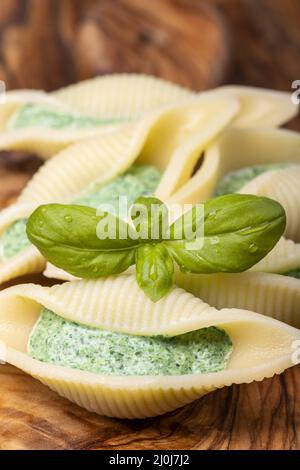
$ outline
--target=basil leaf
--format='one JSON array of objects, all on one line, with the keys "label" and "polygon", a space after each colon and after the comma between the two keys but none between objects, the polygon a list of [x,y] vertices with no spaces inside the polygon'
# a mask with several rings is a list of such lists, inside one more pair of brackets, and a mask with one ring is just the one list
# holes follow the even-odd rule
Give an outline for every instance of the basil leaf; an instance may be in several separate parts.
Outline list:
[{"label": "basil leaf", "polygon": [[[195,238],[193,242],[186,240],[172,240],[164,243],[170,254],[183,271],[196,273],[241,272],[249,269],[267,255],[276,244],[284,232],[286,221],[285,212],[281,205],[271,199],[249,195],[242,195],[234,194],[220,197],[204,203],[204,238]],[[171,228],[171,234],[174,238],[181,221],[176,221]],[[198,222],[195,209],[193,207],[193,225]]]},{"label": "basil leaf", "polygon": [[136,250],[136,276],[138,285],[154,303],[166,295],[172,287],[174,280],[174,263],[167,250],[163,244],[143,244]]},{"label": "basil leaf", "polygon": [[208,201],[204,203],[205,225],[205,235],[218,235],[221,233],[236,232],[240,230],[256,230],[256,228],[262,226],[266,223],[277,221],[279,230],[283,234],[286,224],[286,216],[283,207],[277,202],[269,198],[243,194],[228,194],[230,195],[221,196]]},{"label": "basil leaf", "polygon": [[141,242],[158,241],[163,239],[164,235],[169,230],[169,212],[167,206],[160,200],[154,197],[148,197],[140,196],[131,207],[131,218],[138,234]]},{"label": "basil leaf", "polygon": [[[100,217],[96,215],[96,209],[82,206],[70,205],[49,204],[40,207],[33,212],[27,223],[27,235],[30,241],[36,246],[46,259],[56,266],[76,276],[84,278],[95,278],[119,273],[124,271],[135,262],[135,247],[138,242],[130,238],[121,239],[121,234],[126,236],[130,229],[126,222],[111,214],[106,213]],[[99,239],[99,227],[103,236],[106,228],[115,231],[114,238]]]}]

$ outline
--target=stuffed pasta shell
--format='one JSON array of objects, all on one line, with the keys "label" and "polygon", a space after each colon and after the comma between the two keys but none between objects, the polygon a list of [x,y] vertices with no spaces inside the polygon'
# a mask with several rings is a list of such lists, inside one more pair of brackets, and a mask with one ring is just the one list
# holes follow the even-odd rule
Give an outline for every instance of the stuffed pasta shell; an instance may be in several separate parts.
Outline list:
[{"label": "stuffed pasta shell", "polygon": [[180,87],[156,78],[142,75],[119,74],[87,80],[51,93],[29,90],[10,91],[6,93],[5,101],[0,108],[0,150],[20,150],[34,152],[42,158],[47,159],[61,150],[78,141],[111,131],[119,127],[135,121],[147,113],[162,106],[176,103],[193,96],[193,93]]},{"label": "stuffed pasta shell", "polygon": [[76,281],[49,288],[33,285],[16,286],[1,292],[0,336],[2,359],[30,374],[63,396],[88,410],[104,415],[122,418],[142,418],[158,415],[185,405],[213,390],[236,383],[256,381],[280,373],[297,362],[293,349],[300,336],[299,330],[271,318],[240,309],[215,309],[182,289],[174,288],[167,297],[155,304],[148,299],[136,285],[134,276],[125,274],[103,280],[91,281]]}]

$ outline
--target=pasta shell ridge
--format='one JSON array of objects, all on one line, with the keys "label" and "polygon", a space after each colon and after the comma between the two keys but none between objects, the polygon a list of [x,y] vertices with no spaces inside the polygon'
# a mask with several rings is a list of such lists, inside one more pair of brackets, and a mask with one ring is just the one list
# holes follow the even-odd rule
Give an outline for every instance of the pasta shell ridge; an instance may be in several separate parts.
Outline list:
[{"label": "pasta shell ridge", "polygon": [[178,271],[176,274],[176,284],[187,291],[218,309],[227,308],[238,308],[252,311],[269,316],[289,324],[296,328],[300,328],[300,316],[299,312],[300,294],[300,280],[289,277],[276,274],[261,272],[249,272],[234,274],[214,274],[208,275],[188,274],[184,274]]},{"label": "pasta shell ridge", "polygon": [[[255,313],[237,309],[227,309],[217,310],[179,288],[175,288],[166,298],[154,305],[136,286],[134,276],[125,274],[99,281],[77,281],[49,288],[33,285],[15,286],[0,293],[1,312],[0,317],[0,339],[2,343],[2,349],[6,354],[5,360],[37,378],[61,395],[91,411],[110,416],[125,418],[141,418],[164,413],[191,402],[212,390],[236,383],[250,382],[272,376],[295,364],[293,345],[300,337],[299,331],[281,322]],[[90,323],[93,317],[98,326],[107,328],[110,324],[116,331],[126,331],[133,334],[146,333],[151,334],[154,325],[157,332],[168,332],[176,334],[208,326],[220,326],[228,332],[233,343],[233,352],[226,370],[214,373],[179,376],[133,376],[119,377],[103,376],[44,363],[31,359],[26,353],[27,340],[38,316],[42,305],[70,312],[69,302],[75,294],[76,304],[79,297],[84,299],[83,304],[88,307],[84,314],[80,304],[72,315],[73,320]],[[133,306],[135,319],[127,317]],[[120,304],[122,309],[123,317],[119,312]]]}]

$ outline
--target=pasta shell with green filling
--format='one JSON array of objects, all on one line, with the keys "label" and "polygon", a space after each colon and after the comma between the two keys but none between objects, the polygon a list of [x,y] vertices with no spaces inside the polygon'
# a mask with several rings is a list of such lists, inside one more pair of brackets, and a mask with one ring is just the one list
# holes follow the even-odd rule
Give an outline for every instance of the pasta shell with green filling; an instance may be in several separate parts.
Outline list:
[{"label": "pasta shell with green filling", "polygon": [[0,110],[0,128],[2,133],[5,130],[8,122],[13,113],[19,108],[29,102],[33,104],[44,104],[44,105],[61,107],[62,109],[71,111],[68,107],[68,105],[64,105],[58,100],[45,92],[36,90],[31,90],[18,90],[10,91],[6,92],[4,101],[1,105]]},{"label": "pasta shell with green filling", "polygon": [[[50,95],[45,93],[31,90],[13,91],[7,93],[6,103],[0,107],[0,150],[19,150],[37,153],[42,159],[47,159],[59,151],[80,140],[90,138],[100,133],[109,132],[116,128],[116,124],[104,125],[98,122],[92,122],[81,129],[66,125],[67,121],[72,122],[72,118],[76,122],[84,121],[85,117],[72,108]],[[65,122],[65,127],[59,128],[63,121]],[[44,126],[39,123],[46,121]],[[49,120],[49,127],[46,126]],[[35,121],[39,121],[38,125]]]},{"label": "pasta shell with green filling", "polygon": [[219,180],[229,172],[237,170],[249,166],[272,163],[300,163],[300,133],[282,129],[276,129],[254,128],[241,129],[229,126],[220,138],[207,148],[203,157],[201,167],[186,184],[181,187],[173,196],[178,202],[183,201],[204,201],[214,196],[215,189]]},{"label": "pasta shell with green filling", "polygon": [[[15,205],[1,212],[0,217],[0,236],[14,222],[30,215],[32,208],[39,204],[53,202],[70,203],[94,182],[100,185],[104,185],[123,173],[131,167],[134,162],[145,165],[151,165],[158,168],[161,172],[170,172],[171,176],[165,186],[166,196],[170,195],[178,180],[183,181],[191,176],[187,168],[193,168],[197,161],[198,156],[212,139],[223,130],[238,111],[239,105],[235,99],[227,97],[215,99],[203,95],[196,100],[173,107],[164,108],[148,115],[136,124],[75,144],[64,150],[47,162],[33,177],[21,194]],[[19,270],[21,274],[29,273],[40,269],[40,254],[37,266],[33,261],[38,254],[31,252],[30,264],[22,264],[19,257],[20,253],[9,260],[9,270],[7,266],[8,261],[4,259],[0,264],[0,283],[16,276]]]},{"label": "pasta shell with green filling", "polygon": [[290,94],[268,90],[234,86],[221,88],[200,94],[155,77],[136,74],[115,74],[83,81],[48,94],[31,90],[25,90],[8,92],[6,103],[0,110],[0,127],[3,132],[0,138],[0,149],[11,150],[22,150],[34,152],[46,159],[75,142],[105,132],[109,132],[160,107],[193,99],[202,94],[208,94],[215,98],[232,96],[239,100],[241,107],[240,113],[234,120],[233,125],[240,127],[247,127],[255,125],[270,127],[281,125],[297,114],[297,107],[291,103]]},{"label": "pasta shell with green filling", "polygon": [[[259,381],[280,373],[297,362],[293,347],[300,338],[300,331],[274,319],[248,311],[237,309],[215,309],[182,289],[175,288],[163,299],[154,305],[137,286],[134,276],[124,274],[116,277],[93,281],[78,281],[48,288],[35,285],[23,285],[9,288],[0,293],[0,338],[3,359],[36,378],[58,393],[90,411],[104,415],[122,418],[142,418],[162,414],[187,404],[213,390],[236,383]],[[213,326],[221,328],[228,334],[232,343],[232,351],[225,369],[217,372],[180,375],[130,376],[115,376],[101,375],[58,365],[49,364],[31,358],[27,352],[28,341],[41,311],[41,306],[50,309],[58,315],[78,323],[92,326],[114,332],[145,336],[158,335],[175,336]]]},{"label": "pasta shell with green filling", "polygon": [[64,148],[80,140],[111,131],[141,117],[147,113],[165,105],[170,105],[195,96],[193,92],[160,79],[148,76],[132,74],[116,74],[84,81],[51,93],[31,90],[9,91],[6,95],[6,101],[0,108],[0,150],[20,150],[34,152],[46,159]]},{"label": "pasta shell with green filling", "polygon": [[[119,74],[93,79],[70,86],[54,93],[55,97],[70,105],[74,106],[84,114],[88,113],[97,116],[104,103],[109,103],[110,108],[114,97],[119,98],[114,101],[113,113],[121,116],[125,109],[131,109],[139,117],[141,108],[146,111],[152,109],[154,102],[157,107],[163,104],[176,101],[180,97],[192,98],[199,94],[162,80],[144,75]],[[243,86],[223,86],[207,92],[213,95],[233,96],[240,101],[241,107],[239,115],[234,119],[233,124],[240,127],[250,127],[254,126],[277,127],[287,122],[297,114],[299,108],[291,102],[290,93]],[[121,80],[126,80],[126,93],[124,88],[120,87]],[[136,86],[137,76],[139,80],[139,87]],[[107,98],[111,96],[111,100]]]}]

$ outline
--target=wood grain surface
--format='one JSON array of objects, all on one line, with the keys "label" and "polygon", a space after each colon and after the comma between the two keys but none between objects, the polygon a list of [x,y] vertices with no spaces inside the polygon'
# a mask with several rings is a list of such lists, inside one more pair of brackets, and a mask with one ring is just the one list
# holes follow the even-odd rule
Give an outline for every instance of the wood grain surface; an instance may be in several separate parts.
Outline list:
[{"label": "wood grain surface", "polygon": [[[292,81],[300,78],[299,54],[300,50],[300,13],[298,0],[197,0],[155,2],[166,5],[162,15],[146,6],[155,3],[135,0],[120,1],[120,11],[109,11],[109,1],[43,0],[0,0],[0,78],[7,80],[9,87],[35,86],[52,89],[76,79],[100,73],[123,70],[152,72],[199,89],[224,81],[289,90]],[[131,421],[110,419],[89,413],[55,394],[37,381],[8,365],[1,365],[0,370],[0,449],[107,449],[111,450],[132,449],[300,449],[300,367],[294,367],[283,374],[259,383],[231,387],[216,391],[181,409],[158,418]],[[3,206],[12,200],[39,164],[36,157],[18,153],[0,155],[0,202]],[[52,26],[46,27],[47,36],[39,20],[40,14],[50,17]],[[217,57],[202,51],[214,41],[214,50],[219,52]],[[214,64],[209,71],[200,63],[204,56],[209,58],[207,64]],[[300,120],[296,118],[289,127],[300,130]],[[230,44],[233,52],[229,70],[228,63]],[[35,41],[38,34],[41,40],[37,51]],[[35,5],[34,13],[25,9]],[[208,9],[214,4],[221,10]],[[200,64],[194,63],[196,53]],[[210,36],[208,23],[213,25]],[[212,38],[224,38],[219,43]],[[39,276],[27,280],[39,281]],[[200,46],[197,38],[198,32],[201,37]],[[222,14],[227,22],[228,29],[222,19]],[[50,37],[54,43],[48,48]]]},{"label": "wood grain surface", "polygon": [[131,421],[106,418],[89,413],[55,394],[38,382],[9,366],[1,366],[0,371],[0,388],[5,393],[0,395],[1,412],[0,449],[66,449],[88,450],[171,449],[282,449],[299,449],[299,406],[295,400],[300,394],[299,373],[295,368],[287,371],[279,377],[248,385],[235,386],[214,392],[183,408],[159,418]]}]

